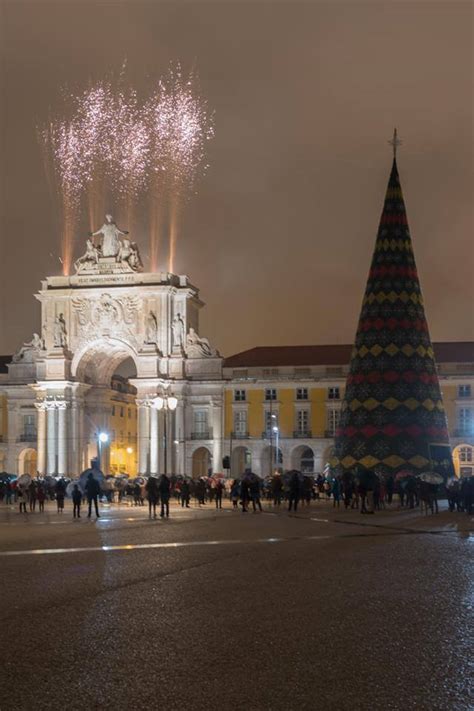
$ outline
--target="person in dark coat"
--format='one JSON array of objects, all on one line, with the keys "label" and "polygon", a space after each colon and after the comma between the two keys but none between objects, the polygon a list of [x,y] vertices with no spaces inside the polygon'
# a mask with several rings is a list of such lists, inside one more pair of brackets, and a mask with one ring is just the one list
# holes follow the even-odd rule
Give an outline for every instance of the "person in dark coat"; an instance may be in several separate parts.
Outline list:
[{"label": "person in dark coat", "polygon": [[77,484],[75,484],[73,488],[72,494],[73,510],[73,518],[80,518],[80,511],[82,500],[82,493]]},{"label": "person in dark coat", "polygon": [[184,507],[189,508],[190,506],[190,487],[189,483],[187,479],[184,479],[181,486],[181,506]]},{"label": "person in dark coat", "polygon": [[273,506],[280,506],[282,498],[283,490],[283,485],[280,473],[275,473],[271,481],[271,490],[273,501]]},{"label": "person in dark coat", "polygon": [[163,474],[161,477],[159,484],[159,493],[161,504],[161,508],[160,517],[162,518],[166,516],[168,519],[169,515],[169,510],[170,488],[170,480],[167,475]]},{"label": "person in dark coat", "polygon": [[391,504],[393,499],[393,495],[395,487],[395,483],[393,475],[389,475],[386,482],[387,501],[390,506]]},{"label": "person in dark coat", "polygon": [[257,477],[253,476],[250,482],[249,487],[249,492],[252,503],[253,508],[253,512],[257,512],[257,507],[259,511],[262,512],[262,508],[260,496],[260,483]]},{"label": "person in dark coat", "polygon": [[57,483],[55,489],[56,498],[57,504],[57,509],[58,513],[63,513],[64,508],[64,504],[66,492],[66,485],[64,479],[61,478]]},{"label": "person in dark coat", "polygon": [[205,502],[206,489],[206,485],[203,479],[201,478],[197,481],[196,485],[195,490],[196,497],[198,500],[199,505],[203,505],[207,502]]},{"label": "person in dark coat", "polygon": [[293,471],[290,479],[289,486],[289,490],[288,499],[289,503],[288,510],[289,512],[293,510],[296,513],[300,496],[300,487],[299,474],[297,471]]},{"label": "person in dark coat", "polygon": [[240,503],[242,507],[242,511],[243,513],[248,511],[248,506],[250,499],[249,481],[247,477],[244,477],[241,482],[240,493],[241,499]]},{"label": "person in dark coat", "polygon": [[92,471],[89,471],[85,488],[88,504],[88,518],[91,518],[92,503],[94,503],[96,517],[99,518],[100,516],[98,508],[98,498],[100,494],[100,487],[99,483],[95,478]]},{"label": "person in dark coat", "polygon": [[40,483],[38,486],[37,492],[37,496],[39,508],[39,513],[44,512],[44,505],[46,497],[46,493],[45,490],[44,485]]},{"label": "person in dark coat", "polygon": [[159,499],[159,494],[158,481],[156,477],[150,476],[146,484],[145,488],[147,493],[147,497],[149,506],[149,518],[152,518],[152,511],[153,513],[153,518],[156,519],[156,507],[158,503]]},{"label": "person in dark coat", "polygon": [[218,480],[215,487],[215,501],[216,509],[220,508],[221,510],[222,508],[222,501],[224,489],[224,486],[221,480]]}]

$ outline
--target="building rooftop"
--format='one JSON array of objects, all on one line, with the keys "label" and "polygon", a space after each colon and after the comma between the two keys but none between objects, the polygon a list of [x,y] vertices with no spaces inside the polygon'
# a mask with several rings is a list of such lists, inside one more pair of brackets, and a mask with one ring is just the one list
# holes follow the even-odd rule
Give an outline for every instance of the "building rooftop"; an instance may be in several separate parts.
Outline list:
[{"label": "building rooftop", "polygon": [[[312,366],[325,365],[344,366],[349,364],[352,349],[353,345],[346,344],[342,345],[264,346],[253,348],[236,354],[225,359],[223,366],[229,368],[304,366]],[[441,342],[433,344],[437,363],[474,363],[474,342]]]}]

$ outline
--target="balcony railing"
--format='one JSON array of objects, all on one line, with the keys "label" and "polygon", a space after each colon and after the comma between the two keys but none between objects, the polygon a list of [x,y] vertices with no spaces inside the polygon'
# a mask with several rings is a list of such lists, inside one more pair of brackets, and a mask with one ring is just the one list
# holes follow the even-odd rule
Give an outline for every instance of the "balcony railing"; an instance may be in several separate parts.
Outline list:
[{"label": "balcony railing", "polygon": [[465,437],[474,438],[474,428],[472,427],[467,427],[465,428],[459,428],[454,430],[453,435],[455,437]]},{"label": "balcony railing", "polygon": [[309,430],[298,430],[293,432],[293,438],[312,438],[312,432]]},{"label": "balcony railing", "polygon": [[37,433],[35,432],[29,432],[25,433],[22,433],[17,439],[18,442],[33,442],[37,440]]},{"label": "balcony railing", "polygon": [[232,438],[235,439],[248,439],[249,437],[249,432],[247,431],[243,431],[235,432],[235,431],[231,433]]},{"label": "balcony railing", "polygon": [[191,432],[191,439],[194,440],[207,440],[212,439],[213,435],[212,434],[212,430],[210,429],[206,429],[208,430],[204,430],[197,432]]}]

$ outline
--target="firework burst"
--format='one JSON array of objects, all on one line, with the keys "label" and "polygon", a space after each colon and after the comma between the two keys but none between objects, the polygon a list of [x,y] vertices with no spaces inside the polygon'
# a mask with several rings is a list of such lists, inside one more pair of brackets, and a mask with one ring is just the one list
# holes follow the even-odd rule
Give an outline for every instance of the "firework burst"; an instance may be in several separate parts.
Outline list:
[{"label": "firework burst", "polygon": [[176,246],[177,222],[182,204],[193,190],[197,177],[205,171],[205,143],[213,136],[213,123],[205,102],[200,95],[195,74],[184,78],[179,65],[160,80],[148,101],[141,106],[134,90],[124,87],[122,75],[118,88],[109,80],[94,83],[81,93],[66,95],[67,116],[52,120],[46,128],[40,131],[40,138],[52,165],[63,213],[63,263],[66,274],[72,258],[72,242],[82,200],[88,195],[90,221],[95,223],[108,195],[126,203],[129,219],[133,205],[148,191],[151,203],[150,232],[152,269],[157,267],[158,213],[163,214],[163,206],[167,203],[170,271]]}]

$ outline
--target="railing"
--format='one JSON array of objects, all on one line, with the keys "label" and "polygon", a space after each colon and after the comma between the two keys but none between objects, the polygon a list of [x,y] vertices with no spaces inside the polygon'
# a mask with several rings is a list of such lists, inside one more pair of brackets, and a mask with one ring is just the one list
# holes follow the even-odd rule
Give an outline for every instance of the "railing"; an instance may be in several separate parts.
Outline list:
[{"label": "railing", "polygon": [[312,432],[309,430],[298,430],[293,432],[293,438],[312,438]]},{"label": "railing", "polygon": [[22,433],[17,439],[18,442],[33,442],[37,440],[37,434],[36,432],[33,432],[29,433]]},{"label": "railing", "polygon": [[249,432],[247,431],[243,431],[239,432],[231,432],[231,437],[234,439],[248,439],[249,437]]},{"label": "railing", "polygon": [[191,432],[191,440],[207,440],[212,439],[213,435],[212,436],[212,431],[213,430],[209,429],[208,430],[204,430],[199,432]]},{"label": "railing", "polygon": [[463,437],[474,438],[474,428],[472,427],[467,427],[465,428],[459,428],[454,430],[453,435],[455,437]]}]

